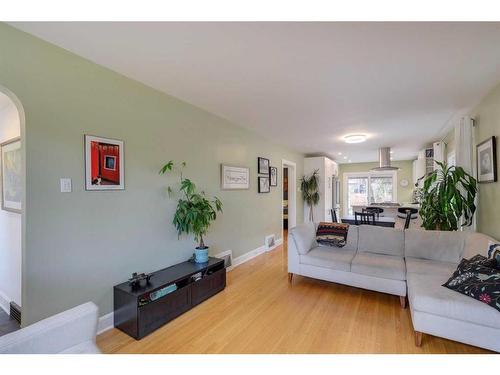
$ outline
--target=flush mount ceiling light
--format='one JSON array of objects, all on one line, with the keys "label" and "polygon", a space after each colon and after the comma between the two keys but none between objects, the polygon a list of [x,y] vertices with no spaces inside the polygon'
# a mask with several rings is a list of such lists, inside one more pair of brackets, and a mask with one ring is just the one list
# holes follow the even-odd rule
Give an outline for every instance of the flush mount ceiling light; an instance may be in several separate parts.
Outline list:
[{"label": "flush mount ceiling light", "polygon": [[361,143],[365,141],[366,141],[367,138],[366,135],[362,134],[350,134],[352,135],[347,135],[343,137],[344,141],[347,143]]}]

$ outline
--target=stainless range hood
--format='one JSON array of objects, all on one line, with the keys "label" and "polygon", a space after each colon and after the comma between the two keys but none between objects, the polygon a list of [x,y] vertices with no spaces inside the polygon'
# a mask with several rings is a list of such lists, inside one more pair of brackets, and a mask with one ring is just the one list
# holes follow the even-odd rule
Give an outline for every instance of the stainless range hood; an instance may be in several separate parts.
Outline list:
[{"label": "stainless range hood", "polygon": [[379,149],[379,167],[373,168],[372,171],[390,171],[399,170],[399,168],[397,167],[393,167],[391,166],[390,153],[390,147],[384,147]]}]

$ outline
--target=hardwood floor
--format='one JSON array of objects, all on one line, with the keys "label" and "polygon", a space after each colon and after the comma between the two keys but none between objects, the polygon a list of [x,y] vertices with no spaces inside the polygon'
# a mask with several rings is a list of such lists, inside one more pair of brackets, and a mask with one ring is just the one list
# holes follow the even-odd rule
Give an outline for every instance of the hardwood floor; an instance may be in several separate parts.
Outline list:
[{"label": "hardwood floor", "polygon": [[398,297],[316,280],[294,275],[292,284],[288,284],[285,245],[259,256],[228,273],[228,284],[225,290],[166,325],[138,342],[115,328],[99,336],[97,342],[104,353],[422,353],[488,353],[486,350],[435,337],[424,335],[421,347],[416,347],[409,309],[401,309]]}]

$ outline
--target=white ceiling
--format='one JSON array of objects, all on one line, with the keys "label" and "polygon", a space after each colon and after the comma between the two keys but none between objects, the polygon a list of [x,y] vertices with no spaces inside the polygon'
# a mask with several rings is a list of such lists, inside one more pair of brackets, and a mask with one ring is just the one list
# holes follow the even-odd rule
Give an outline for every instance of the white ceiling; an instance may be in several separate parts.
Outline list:
[{"label": "white ceiling", "polygon": [[[473,106],[500,81],[500,23],[137,23],[22,23],[12,25],[162,91],[196,105],[304,153],[332,155],[343,162],[340,151],[354,162],[377,160],[377,147],[388,146],[393,147],[395,160],[412,159],[426,143],[439,139],[452,124],[454,119]],[[348,146],[341,139],[346,133],[366,133],[370,137],[366,143]]]}]

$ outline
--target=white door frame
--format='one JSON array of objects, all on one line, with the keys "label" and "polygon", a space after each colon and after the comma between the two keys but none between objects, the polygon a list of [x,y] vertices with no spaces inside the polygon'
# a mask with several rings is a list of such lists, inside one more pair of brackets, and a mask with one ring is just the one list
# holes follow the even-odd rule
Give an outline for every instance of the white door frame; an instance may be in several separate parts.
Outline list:
[{"label": "white door frame", "polygon": [[288,227],[289,229],[296,226],[297,222],[296,220],[297,216],[297,186],[296,188],[297,180],[297,170],[296,163],[288,160],[282,159],[282,163],[281,172],[282,175],[280,207],[281,213],[281,236],[283,239],[283,222],[284,218],[283,211],[283,168],[288,168]]}]

